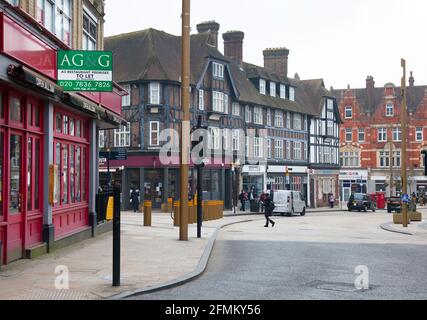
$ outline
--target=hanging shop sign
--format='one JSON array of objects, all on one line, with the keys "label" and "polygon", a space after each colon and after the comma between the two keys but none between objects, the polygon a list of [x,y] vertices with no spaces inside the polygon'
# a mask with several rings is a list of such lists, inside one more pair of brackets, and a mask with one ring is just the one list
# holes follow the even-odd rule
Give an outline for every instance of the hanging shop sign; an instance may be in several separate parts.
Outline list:
[{"label": "hanging shop sign", "polygon": [[65,91],[77,91],[81,92],[85,91],[98,92],[113,92],[113,77],[112,52],[100,51],[71,51],[62,50],[57,53],[58,85]]}]

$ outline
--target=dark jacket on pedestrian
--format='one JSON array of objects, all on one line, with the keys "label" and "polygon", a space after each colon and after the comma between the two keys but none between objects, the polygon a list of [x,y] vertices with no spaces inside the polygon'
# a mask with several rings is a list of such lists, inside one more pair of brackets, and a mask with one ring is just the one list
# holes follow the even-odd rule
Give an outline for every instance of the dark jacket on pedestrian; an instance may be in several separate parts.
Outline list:
[{"label": "dark jacket on pedestrian", "polygon": [[274,204],[270,196],[268,195],[264,200],[265,214],[268,216],[272,216],[274,209]]},{"label": "dark jacket on pedestrian", "polygon": [[138,210],[139,206],[139,196],[138,192],[137,192],[134,190],[132,190],[130,198],[132,206],[134,210],[134,211]]}]

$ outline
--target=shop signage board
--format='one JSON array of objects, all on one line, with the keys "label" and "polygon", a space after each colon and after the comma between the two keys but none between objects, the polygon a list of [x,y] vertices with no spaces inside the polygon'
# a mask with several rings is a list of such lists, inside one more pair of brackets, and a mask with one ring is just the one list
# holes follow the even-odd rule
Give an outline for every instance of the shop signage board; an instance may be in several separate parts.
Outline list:
[{"label": "shop signage board", "polygon": [[65,91],[74,91],[81,92],[85,91],[98,92],[113,92],[113,77],[112,52],[102,51],[87,51],[59,50],[57,56],[58,85]]},{"label": "shop signage board", "polygon": [[102,158],[109,160],[127,160],[127,151],[125,150],[120,150],[120,151],[102,152],[99,153],[99,157]]}]

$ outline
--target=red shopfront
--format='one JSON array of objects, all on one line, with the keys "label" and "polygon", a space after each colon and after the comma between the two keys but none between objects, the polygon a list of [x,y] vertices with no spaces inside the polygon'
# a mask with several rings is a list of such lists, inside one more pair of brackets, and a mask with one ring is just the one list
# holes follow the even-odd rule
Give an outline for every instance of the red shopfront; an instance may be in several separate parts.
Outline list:
[{"label": "red shopfront", "polygon": [[[90,223],[91,219],[96,219],[95,202],[97,169],[95,165],[97,157],[97,130],[117,128],[124,120],[120,117],[122,89],[116,85],[111,93],[85,93],[69,94],[62,91],[56,84],[56,50],[59,48],[40,33],[0,11],[0,234],[2,263],[7,263],[24,257],[38,248],[46,248],[47,253],[51,250],[53,243],[74,235],[75,242],[82,238],[80,232],[94,235],[98,223]],[[49,188],[50,167],[57,169],[55,180],[56,188]],[[52,189],[55,189],[54,199],[48,199]],[[67,239],[66,243],[74,243]]]},{"label": "red shopfront", "polygon": [[[20,258],[24,248],[34,246],[42,242],[43,208],[41,181],[43,174],[42,170],[43,142],[43,108],[40,100],[7,87],[0,85],[0,213],[0,238],[7,249],[8,261]],[[3,256],[7,255],[5,251]]]}]

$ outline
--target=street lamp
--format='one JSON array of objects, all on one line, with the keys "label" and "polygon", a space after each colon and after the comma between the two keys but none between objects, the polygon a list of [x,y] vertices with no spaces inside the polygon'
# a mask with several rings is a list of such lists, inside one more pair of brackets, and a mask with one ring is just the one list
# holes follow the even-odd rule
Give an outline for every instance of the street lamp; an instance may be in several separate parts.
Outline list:
[{"label": "street lamp", "polygon": [[402,188],[402,192],[404,200],[402,207],[403,227],[408,228],[408,210],[407,201],[409,197],[408,195],[407,180],[407,167],[406,169],[407,161],[407,101],[406,78],[406,61],[403,59],[401,59],[401,66],[403,69],[403,77],[401,83],[401,95],[403,99],[402,102],[401,123],[402,131],[402,157],[401,166]]}]

